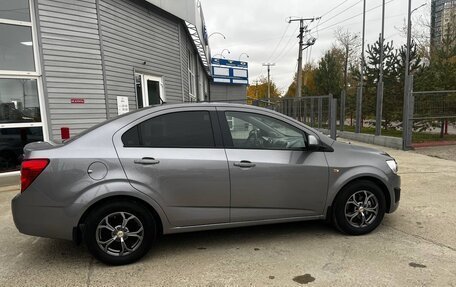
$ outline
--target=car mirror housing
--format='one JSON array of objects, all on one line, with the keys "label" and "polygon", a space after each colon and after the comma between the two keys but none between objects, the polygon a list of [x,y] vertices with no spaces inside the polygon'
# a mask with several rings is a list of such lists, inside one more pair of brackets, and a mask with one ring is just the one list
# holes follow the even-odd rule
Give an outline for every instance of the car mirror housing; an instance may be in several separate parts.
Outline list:
[{"label": "car mirror housing", "polygon": [[315,150],[319,149],[320,146],[319,141],[316,136],[312,135],[308,135],[308,142],[307,146],[309,150]]}]

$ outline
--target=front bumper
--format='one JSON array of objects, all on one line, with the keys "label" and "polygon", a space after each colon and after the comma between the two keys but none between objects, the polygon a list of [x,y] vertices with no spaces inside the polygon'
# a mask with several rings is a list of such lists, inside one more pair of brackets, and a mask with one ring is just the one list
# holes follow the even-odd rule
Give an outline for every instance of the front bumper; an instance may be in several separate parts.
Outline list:
[{"label": "front bumper", "polygon": [[66,213],[64,207],[44,206],[39,206],[31,205],[25,201],[22,194],[18,194],[13,199],[11,204],[14,223],[19,231],[24,234],[35,236],[71,240],[73,239],[72,232],[73,234],[73,220]]},{"label": "front bumper", "polygon": [[396,211],[399,205],[401,194],[401,180],[400,176],[395,175],[391,182],[392,183],[389,189],[390,189],[390,199],[391,197],[390,208],[386,211],[389,213]]}]

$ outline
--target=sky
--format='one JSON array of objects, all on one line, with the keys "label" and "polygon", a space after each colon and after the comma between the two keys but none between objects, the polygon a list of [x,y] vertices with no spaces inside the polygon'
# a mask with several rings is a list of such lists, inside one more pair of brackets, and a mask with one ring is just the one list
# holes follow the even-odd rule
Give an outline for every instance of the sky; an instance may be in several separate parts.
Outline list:
[{"label": "sky", "polygon": [[[212,56],[219,54],[225,49],[229,49],[230,53],[225,50],[222,55],[228,59],[238,60],[241,55],[241,60],[249,62],[249,76],[250,84],[254,84],[258,76],[267,76],[267,69],[261,65],[268,62],[276,64],[271,69],[271,77],[281,91],[285,93],[292,80],[297,68],[299,22],[288,23],[289,16],[310,18],[322,16],[321,20],[312,23],[308,22],[311,35],[317,39],[315,45],[303,52],[303,64],[310,62],[317,63],[322,56],[335,42],[334,31],[339,27],[361,35],[362,31],[362,22],[363,0],[200,0],[203,10],[208,34],[219,32],[225,35],[226,39],[217,34],[212,35],[209,40]],[[386,0],[385,19],[385,39],[389,41],[393,40],[395,47],[405,43],[405,36],[399,30],[406,22],[408,0]],[[366,30],[365,37],[366,45],[375,42],[379,37],[381,30],[382,0],[366,0]],[[426,2],[426,0],[412,0],[412,9]],[[248,53],[249,59],[244,53]]]}]

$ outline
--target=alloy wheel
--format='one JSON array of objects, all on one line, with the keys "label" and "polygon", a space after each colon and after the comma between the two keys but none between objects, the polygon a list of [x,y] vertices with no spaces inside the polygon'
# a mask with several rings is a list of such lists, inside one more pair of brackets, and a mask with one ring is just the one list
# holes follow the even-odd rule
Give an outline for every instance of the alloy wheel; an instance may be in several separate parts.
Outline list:
[{"label": "alloy wheel", "polygon": [[144,238],[144,228],[142,223],[139,218],[132,214],[127,212],[114,212],[103,218],[99,223],[96,229],[96,241],[101,250],[110,255],[117,256],[124,256],[130,254],[139,248]]},{"label": "alloy wheel", "polygon": [[347,201],[345,205],[345,217],[348,223],[352,226],[358,228],[362,228],[367,226],[373,223],[377,217],[379,210],[379,205],[377,197],[371,192],[367,190],[361,190],[352,194]]}]

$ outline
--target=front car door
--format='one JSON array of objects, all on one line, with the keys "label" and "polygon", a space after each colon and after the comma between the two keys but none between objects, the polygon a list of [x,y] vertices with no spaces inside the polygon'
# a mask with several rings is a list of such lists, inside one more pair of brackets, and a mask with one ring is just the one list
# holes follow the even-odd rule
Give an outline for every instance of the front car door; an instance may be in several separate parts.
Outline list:
[{"label": "front car door", "polygon": [[307,136],[305,132],[282,117],[256,110],[247,111],[243,108],[219,107],[218,111],[229,165],[231,184],[231,222],[298,217],[317,216],[322,215],[327,194],[328,180],[328,168],[325,153],[316,151],[306,151]]},{"label": "front car door", "polygon": [[132,186],[140,191],[149,195],[160,204],[166,214],[170,224],[179,227],[206,224],[225,223],[229,221],[229,211],[230,195],[229,176],[225,153],[222,144],[215,108],[208,107],[204,108],[171,108],[154,113],[146,118],[140,119],[117,132],[114,136],[114,143],[125,172]]}]

